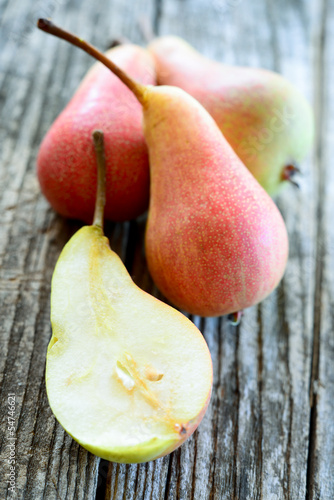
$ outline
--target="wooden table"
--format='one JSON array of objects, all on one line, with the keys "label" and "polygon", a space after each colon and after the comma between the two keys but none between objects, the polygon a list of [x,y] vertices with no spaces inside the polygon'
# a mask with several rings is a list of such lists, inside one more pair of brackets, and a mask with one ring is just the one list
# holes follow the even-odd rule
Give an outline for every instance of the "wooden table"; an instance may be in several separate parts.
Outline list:
[{"label": "wooden table", "polygon": [[[50,0],[33,3],[26,0],[1,0],[0,71],[1,120],[0,125],[0,157],[1,359],[1,475],[0,498],[49,499],[167,499],[334,499],[334,494],[334,185],[334,92],[334,3],[330,1],[262,0],[178,0],[98,1]],[[287,223],[291,250],[286,274],[278,289],[258,307],[248,309],[239,328],[232,327],[226,318],[210,319],[193,318],[205,336],[212,354],[214,370],[214,386],[211,404],[199,429],[189,441],[171,455],[147,464],[126,466],[101,461],[76,444],[55,420],[47,401],[44,378],[46,348],[50,337],[49,307],[50,281],[55,263],[64,244],[81,225],[56,216],[41,194],[35,174],[36,156],[40,142],[53,121],[68,101],[91,63],[90,58],[78,50],[35,29],[35,19],[46,15],[104,49],[115,36],[123,35],[140,44],[145,44],[142,26],[151,27],[157,34],[178,33],[207,55],[227,63],[266,67],[280,72],[297,85],[314,104],[317,136],[314,154],[304,164],[300,191],[289,188],[279,197],[278,204]],[[138,284],[149,292],[157,293],[146,270],[143,248],[144,217],[130,223],[107,225],[107,235]],[[15,393],[16,492],[13,497],[7,491],[7,401],[9,393]]]}]

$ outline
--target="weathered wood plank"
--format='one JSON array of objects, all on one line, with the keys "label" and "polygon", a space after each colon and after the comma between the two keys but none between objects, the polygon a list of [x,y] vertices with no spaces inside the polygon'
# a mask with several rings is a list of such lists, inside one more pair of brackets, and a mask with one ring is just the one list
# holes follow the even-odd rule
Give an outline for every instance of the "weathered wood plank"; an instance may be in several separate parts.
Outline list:
[{"label": "weathered wood plank", "polygon": [[309,499],[330,499],[334,497],[334,425],[333,421],[334,405],[334,339],[333,335],[334,327],[333,314],[334,284],[334,246],[333,223],[334,177],[332,168],[334,123],[333,117],[334,109],[334,95],[331,80],[334,76],[333,37],[334,10],[332,2],[323,2],[319,6],[319,24],[316,31],[317,43],[315,50],[318,90],[317,102],[318,128],[318,145],[316,159],[319,170],[319,198],[324,201],[319,206],[318,214],[319,218],[317,256],[317,288],[315,298],[315,338],[313,372],[311,391],[311,401],[312,405],[311,424],[309,470]]},{"label": "weathered wood plank", "polygon": [[[69,99],[92,62],[87,56],[61,42],[38,32],[34,26],[37,15],[50,15],[50,10],[71,29],[82,33],[105,49],[114,35],[109,23],[111,18],[126,35],[140,42],[140,35],[136,23],[137,9],[143,9],[141,4],[123,19],[120,6],[104,2],[99,10],[89,1],[81,2],[80,7],[74,2],[67,5],[61,0],[33,6],[27,2],[22,5],[12,0],[8,3],[2,20],[4,28],[1,32],[1,96],[5,97],[1,114],[1,207],[4,217],[1,227],[0,249],[1,265],[1,317],[5,319],[1,329],[1,337],[4,355],[1,359],[2,401],[6,401],[8,392],[16,392],[16,498],[95,498],[98,476],[98,459],[78,446],[56,422],[47,402],[44,381],[44,371],[46,348],[50,336],[49,309],[50,280],[55,263],[63,245],[79,225],[55,217],[40,193],[35,174],[35,161],[39,144],[44,134]],[[108,229],[110,236],[114,235],[114,248],[125,258],[128,224],[121,227],[110,225]],[[1,460],[7,457],[5,423],[7,409],[4,403],[1,407]],[[0,497],[5,499],[7,487],[4,474],[8,472],[4,466],[0,484]]]},{"label": "weathered wood plank", "polygon": [[[290,259],[286,275],[278,290],[257,309],[247,310],[238,333],[234,334],[233,342],[223,348],[220,360],[222,366],[226,363],[228,387],[223,393],[216,391],[212,403],[216,417],[215,467],[212,493],[214,498],[300,498],[305,495],[308,447],[309,405],[308,393],[311,363],[314,278],[314,244],[315,228],[314,219],[316,195],[312,188],[313,182],[312,164],[302,165],[306,171],[302,194],[289,190],[280,197],[280,207],[287,223],[291,242]],[[162,33],[174,33],[183,36],[204,53],[228,63],[267,67],[281,72],[301,89],[308,97],[312,96],[312,66],[310,57],[311,35],[307,21],[310,16],[307,3],[295,5],[285,1],[277,5],[260,2],[214,2],[212,10],[202,1],[189,3],[163,2],[161,28]],[[197,489],[208,487],[206,483],[200,482]],[[220,335],[229,337],[224,327]],[[178,478],[172,475],[172,482]]]},{"label": "weathered wood plank", "polygon": [[[282,285],[279,290],[276,318],[280,325],[278,335],[267,344],[267,355],[273,360],[272,354],[277,355],[276,369],[274,364],[268,364],[263,374],[263,378],[267,395],[267,416],[272,418],[266,426],[264,438],[268,438],[268,447],[264,446],[263,461],[270,466],[263,469],[263,485],[262,495],[274,498],[301,498],[306,494],[309,421],[309,404],[308,393],[311,370],[311,356],[313,333],[313,304],[315,264],[314,260],[316,231],[315,216],[317,193],[314,189],[316,172],[312,161],[305,162],[302,166],[304,173],[301,193],[283,193],[279,204],[287,224],[290,242],[290,254],[288,266]],[[280,4],[272,4],[270,18],[276,21],[273,25],[276,50],[275,57],[275,67],[300,88],[311,101],[314,90],[311,51],[312,35],[308,21],[310,17],[309,5],[305,2],[297,6],[287,2]],[[269,375],[273,369],[277,372],[273,377]],[[273,475],[277,480],[277,485],[273,479]]]},{"label": "weathered wood plank", "polygon": [[[334,14],[328,0],[310,5],[308,1],[250,2],[224,0],[180,2],[176,0],[141,1],[133,3],[100,1],[98,9],[88,0],[81,2],[58,0],[33,4],[15,0],[4,0],[1,5],[0,99],[2,103],[0,126],[0,209],[3,216],[0,228],[0,335],[3,355],[0,359],[1,400],[0,417],[0,459],[6,459],[6,403],[8,392],[16,393],[17,498],[36,499],[95,499],[96,492],[105,499],[243,499],[334,498],[334,492],[333,365],[333,254],[334,242],[331,227],[334,181],[330,166],[332,149],[330,142],[333,132],[333,101],[330,84],[334,77],[332,57]],[[319,138],[316,161],[305,162],[301,193],[288,190],[277,200],[288,226],[291,248],[287,272],[281,286],[261,306],[247,310],[239,329],[230,326],[226,318],[210,319],[192,318],[202,331],[209,345],[214,365],[214,387],[211,404],[199,429],[185,445],[171,455],[147,464],[125,466],[101,461],[87,453],[72,440],[55,420],[48,405],[44,383],[45,352],[50,335],[49,298],[52,270],[63,245],[80,224],[56,217],[40,194],[34,171],[39,143],[54,119],[72,95],[91,62],[87,55],[39,32],[32,27],[40,9],[41,15],[49,15],[103,48],[116,36],[123,35],[138,43],[144,42],[140,26],[143,17],[159,34],[172,33],[181,35],[205,54],[227,63],[262,66],[282,72],[310,98],[314,95],[322,111],[318,115]],[[143,216],[137,221],[120,225],[108,224],[106,231],[113,247],[123,259],[138,285],[160,297],[147,272],[143,244],[145,221]],[[313,410],[308,406],[313,353]],[[7,487],[3,474],[0,483],[0,498],[6,498]],[[316,39],[319,61],[315,66],[311,58]],[[317,31],[323,15],[324,31]],[[316,213],[320,214],[320,228],[316,227]],[[316,248],[315,241],[317,233],[320,237]]]}]

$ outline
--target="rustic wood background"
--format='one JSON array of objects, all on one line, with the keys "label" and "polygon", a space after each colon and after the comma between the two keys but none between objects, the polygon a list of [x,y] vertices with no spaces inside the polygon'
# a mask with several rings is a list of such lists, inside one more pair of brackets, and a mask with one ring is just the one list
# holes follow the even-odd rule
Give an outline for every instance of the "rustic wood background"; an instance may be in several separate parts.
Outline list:
[{"label": "rustic wood background", "polygon": [[[1,0],[0,67],[0,169],[1,355],[0,362],[1,384],[1,473],[0,498],[49,499],[257,499],[334,499],[334,239],[333,221],[334,207],[334,2],[301,0],[138,0],[134,2],[120,0],[42,0]],[[39,144],[54,119],[67,103],[92,61],[80,51],[35,29],[36,17],[49,17],[104,49],[117,36],[122,35],[145,46],[144,32],[181,35],[206,55],[228,63],[261,66],[279,71],[299,87],[315,106],[317,138],[314,153],[304,164],[300,191],[289,188],[280,196],[278,203],[288,226],[291,248],[287,271],[279,288],[259,306],[248,309],[239,328],[232,327],[225,318],[209,319],[193,318],[205,336],[212,354],[214,370],[213,397],[206,416],[193,438],[171,455],[143,465],[119,465],[100,460],[77,445],[63,430],[53,416],[47,402],[44,379],[46,349],[50,337],[49,308],[50,281],[55,263],[64,244],[81,225],[56,216],[41,195],[35,173],[35,163]],[[106,233],[138,284],[150,292],[156,292],[146,270],[143,249],[145,217],[133,222],[107,226]],[[6,481],[7,393],[16,393],[16,495],[8,494]]]}]

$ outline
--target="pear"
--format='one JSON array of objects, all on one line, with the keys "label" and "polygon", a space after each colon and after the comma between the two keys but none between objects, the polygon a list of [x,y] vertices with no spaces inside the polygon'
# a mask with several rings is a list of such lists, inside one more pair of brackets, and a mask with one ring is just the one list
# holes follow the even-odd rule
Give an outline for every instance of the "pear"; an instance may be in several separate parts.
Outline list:
[{"label": "pear", "polygon": [[310,106],[298,89],[277,73],[262,69],[247,67],[236,67],[224,65],[203,56],[181,38],[174,36],[165,36],[154,40],[148,47],[155,58],[158,82],[162,85],[170,85],[180,87],[198,100],[207,110],[215,120],[227,140],[246,166],[270,195],[275,195],[289,180],[293,182],[293,176],[299,170],[298,166],[312,145],[314,132],[313,116]]},{"label": "pear", "polygon": [[134,93],[143,106],[143,118],[144,134],[149,150],[151,185],[149,212],[146,233],[146,254],[149,270],[157,286],[174,305],[191,313],[203,316],[218,316],[235,312],[260,302],[276,287],[284,272],[288,253],[288,239],[285,225],[280,213],[272,200],[246,168],[230,146],[210,115],[194,98],[179,88],[167,86],[155,87],[136,83],[95,48],[77,37],[53,25],[50,21],[40,20],[38,26],[45,31],[67,40],[86,51],[107,65]]},{"label": "pear", "polygon": [[[121,260],[110,248],[109,243],[103,232],[103,162],[99,161],[99,188],[93,225],[82,227],[68,242],[61,253],[52,278],[51,307],[52,337],[47,350],[46,379],[47,394],[52,411],[65,430],[87,450],[107,460],[123,463],[134,463],[152,460],[171,452],[185,441],[197,427],[209,403],[212,385],[212,366],[210,354],[203,336],[191,321],[179,312],[138,288],[133,282]],[[97,146],[102,136],[97,130],[95,136]]]},{"label": "pear", "polygon": [[[149,173],[148,156],[142,129],[142,108],[131,92],[108,70],[101,63],[97,63],[88,72],[72,99],[50,128],[41,144],[37,161],[37,172],[42,191],[54,209],[64,216],[91,222],[94,210],[96,183],[96,174],[91,134],[94,129],[103,129],[105,138],[105,150],[107,169],[107,199],[105,215],[108,220],[123,221],[135,218],[147,209],[149,200]],[[134,77],[144,83],[155,83],[155,73],[153,60],[148,51],[135,45],[127,44],[107,51],[106,56],[125,69]]]},{"label": "pear", "polygon": [[272,200],[242,163],[224,137],[211,117],[195,99],[177,87],[160,86],[155,88],[145,109],[145,137],[148,145],[151,170],[151,193],[146,234],[146,255],[149,270],[157,286],[172,303],[193,314],[204,316],[218,316],[242,310],[263,300],[278,284],[285,270],[288,253],[288,239],[285,225],[280,213]]}]

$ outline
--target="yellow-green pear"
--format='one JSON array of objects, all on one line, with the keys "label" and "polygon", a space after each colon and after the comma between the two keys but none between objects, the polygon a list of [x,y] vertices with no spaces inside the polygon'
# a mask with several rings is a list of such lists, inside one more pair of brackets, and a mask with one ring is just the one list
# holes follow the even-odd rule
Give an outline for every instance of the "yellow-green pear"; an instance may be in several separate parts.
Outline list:
[{"label": "yellow-green pear", "polygon": [[311,148],[314,132],[313,115],[309,104],[299,90],[279,74],[259,68],[228,66],[204,57],[186,42],[177,36],[165,36],[155,39],[148,47],[155,59],[158,83],[162,85],[170,85],[180,87],[199,101],[213,117],[227,140],[246,166],[270,195],[276,194],[282,186],[286,185],[288,180],[292,181],[297,168]]}]

